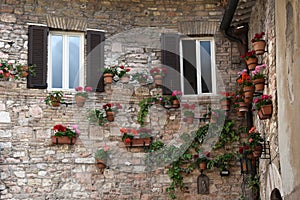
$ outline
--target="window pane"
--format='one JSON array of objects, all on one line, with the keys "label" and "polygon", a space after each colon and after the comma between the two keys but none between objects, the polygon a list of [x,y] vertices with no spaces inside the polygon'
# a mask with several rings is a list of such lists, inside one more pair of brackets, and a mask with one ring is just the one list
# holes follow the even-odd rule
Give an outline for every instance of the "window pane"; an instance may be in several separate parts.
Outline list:
[{"label": "window pane", "polygon": [[183,66],[183,71],[184,79],[185,79],[183,84],[184,86],[184,94],[197,94],[197,79],[196,60],[196,44],[194,40],[183,40],[182,42],[182,46]]},{"label": "window pane", "polygon": [[79,71],[80,53],[80,38],[77,36],[70,36],[69,39],[69,88],[74,88],[79,85]]},{"label": "window pane", "polygon": [[62,36],[57,35],[53,35],[51,38],[51,47],[52,53],[51,51],[52,58],[51,56],[52,64],[52,88],[62,88],[62,54],[63,56],[62,47],[63,43],[62,42]]},{"label": "window pane", "polygon": [[201,85],[202,93],[212,93],[212,79],[211,60],[211,50],[210,41],[200,41],[200,51],[201,69]]}]

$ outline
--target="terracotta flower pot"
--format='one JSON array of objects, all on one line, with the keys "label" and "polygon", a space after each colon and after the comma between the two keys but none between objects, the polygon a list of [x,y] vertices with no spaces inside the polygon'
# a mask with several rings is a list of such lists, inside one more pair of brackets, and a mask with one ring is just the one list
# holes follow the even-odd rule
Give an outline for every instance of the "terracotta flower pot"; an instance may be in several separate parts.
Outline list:
[{"label": "terracotta flower pot", "polygon": [[76,137],[70,137],[72,138],[65,136],[53,136],[51,137],[52,141],[52,144],[65,144],[74,145],[76,142]]},{"label": "terracotta flower pot", "polygon": [[239,118],[243,118],[245,116],[245,112],[240,112],[238,108],[237,110],[237,115]]},{"label": "terracotta flower pot", "polygon": [[113,74],[105,73],[104,75],[103,73],[104,79],[104,83],[107,84],[111,84],[113,80]]},{"label": "terracotta flower pot", "polygon": [[249,70],[254,70],[257,65],[258,61],[258,58],[250,58],[246,60],[246,64],[247,64]]},{"label": "terracotta flower pot", "polygon": [[160,86],[163,84],[163,77],[160,75],[156,75],[153,77],[155,85]]},{"label": "terracotta flower pot", "polygon": [[260,55],[264,54],[265,50],[266,42],[263,40],[258,41],[253,43],[253,48],[255,52],[256,55]]},{"label": "terracotta flower pot", "polygon": [[261,157],[263,148],[262,145],[260,145],[255,147],[254,147],[253,151],[253,155],[256,159],[257,158]]},{"label": "terracotta flower pot", "polygon": [[176,99],[172,101],[172,108],[179,108],[180,107],[180,103],[179,100]]},{"label": "terracotta flower pot", "polygon": [[207,163],[205,162],[200,162],[199,165],[200,170],[206,170],[207,168]]},{"label": "terracotta flower pot", "polygon": [[79,107],[83,107],[86,101],[86,98],[78,95],[75,97],[76,105]]},{"label": "terracotta flower pot", "polygon": [[257,113],[258,115],[260,120],[270,119],[272,117],[272,113],[273,109],[272,104],[267,105],[261,106],[260,111],[259,109]]},{"label": "terracotta flower pot", "polygon": [[258,91],[263,91],[264,89],[265,79],[264,78],[260,78],[258,79],[254,79],[253,82],[255,87],[255,91],[260,92]]},{"label": "terracotta flower pot", "polygon": [[124,141],[125,146],[128,147],[145,147],[150,145],[152,141],[152,139],[150,138],[134,138],[129,141],[131,142],[126,142]]},{"label": "terracotta flower pot", "polygon": [[126,76],[122,76],[120,79],[120,82],[125,84],[129,82],[130,78],[129,77],[125,75]]},{"label": "terracotta flower pot", "polygon": [[244,98],[244,102],[248,104],[252,102],[254,93],[254,86],[245,86],[244,88],[243,86]]},{"label": "terracotta flower pot", "polygon": [[248,104],[244,102],[239,102],[239,112],[247,112],[248,110]]},{"label": "terracotta flower pot", "polygon": [[99,169],[100,173],[104,173],[103,172],[107,165],[106,166],[106,161],[104,160],[96,159],[96,164]]},{"label": "terracotta flower pot", "polygon": [[221,104],[221,109],[227,111],[231,110],[230,109],[230,101],[228,100],[224,100],[220,102]]},{"label": "terracotta flower pot", "polygon": [[51,100],[51,103],[52,107],[59,107],[60,105],[60,101],[58,100]]},{"label": "terracotta flower pot", "polygon": [[114,113],[111,111],[107,111],[106,113],[106,117],[109,122],[113,122],[114,120]]}]

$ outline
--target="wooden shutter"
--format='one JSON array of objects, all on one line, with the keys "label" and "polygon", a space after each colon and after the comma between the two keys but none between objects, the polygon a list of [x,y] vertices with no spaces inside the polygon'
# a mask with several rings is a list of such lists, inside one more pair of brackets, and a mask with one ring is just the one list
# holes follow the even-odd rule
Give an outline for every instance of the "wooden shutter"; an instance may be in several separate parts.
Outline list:
[{"label": "wooden shutter", "polygon": [[102,74],[102,70],[104,67],[104,39],[104,34],[103,32],[95,31],[87,31],[87,86],[90,86],[96,89],[95,91],[100,92],[104,92],[104,78]]},{"label": "wooden shutter", "polygon": [[171,94],[173,90],[181,90],[180,81],[180,66],[179,45],[179,35],[174,33],[163,33],[161,38],[162,50],[162,63],[167,69],[167,74],[165,78],[164,77],[163,88],[163,94],[167,95]]},{"label": "wooden shutter", "polygon": [[27,87],[30,88],[36,88],[43,89],[47,88],[47,58],[48,38],[48,34],[49,30],[48,27],[38,26],[29,26],[28,50],[28,64],[31,65],[35,65],[35,69],[36,75],[35,77],[29,75],[27,79]]}]

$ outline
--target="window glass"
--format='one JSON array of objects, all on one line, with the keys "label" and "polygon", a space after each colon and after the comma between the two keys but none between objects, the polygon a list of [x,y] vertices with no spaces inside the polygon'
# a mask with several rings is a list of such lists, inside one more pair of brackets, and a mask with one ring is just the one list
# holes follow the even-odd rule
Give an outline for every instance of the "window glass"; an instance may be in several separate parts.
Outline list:
[{"label": "window glass", "polygon": [[83,41],[83,34],[78,33],[64,32],[50,32],[50,44],[49,50],[50,54],[48,57],[48,64],[49,62],[48,68],[48,72],[49,76],[48,81],[51,88],[58,89],[72,89],[80,85],[83,85],[83,72],[79,71],[83,68],[80,66],[83,59],[83,47],[82,49]]},{"label": "window glass", "polygon": [[214,68],[214,63],[213,61],[214,57],[212,54],[212,40],[208,39],[196,38],[183,38],[181,41],[180,56],[181,54],[181,68],[180,66],[182,77],[181,82],[182,88],[184,95],[207,94],[214,93],[215,89],[214,90],[215,85]]},{"label": "window glass", "polygon": [[212,93],[212,83],[211,58],[211,53],[210,42],[208,41],[200,41],[200,58],[201,64],[200,62],[201,70],[201,87],[202,93]]},{"label": "window glass", "polygon": [[75,36],[71,36],[70,38],[69,36],[69,88],[74,88],[79,85],[79,69],[80,59],[79,61],[80,55],[80,38]]},{"label": "window glass", "polygon": [[63,56],[62,49],[63,49],[62,36],[58,35],[53,35],[51,38],[51,46],[52,52],[51,50],[52,56],[51,58],[52,62],[52,72],[56,75],[52,75],[52,88],[62,88],[62,73],[63,75],[62,68],[62,54]]},{"label": "window glass", "polygon": [[183,66],[183,70],[184,82],[183,81],[184,88],[184,94],[196,94],[197,92],[197,78],[196,59],[196,45],[195,41],[191,40],[184,40],[182,43]]}]

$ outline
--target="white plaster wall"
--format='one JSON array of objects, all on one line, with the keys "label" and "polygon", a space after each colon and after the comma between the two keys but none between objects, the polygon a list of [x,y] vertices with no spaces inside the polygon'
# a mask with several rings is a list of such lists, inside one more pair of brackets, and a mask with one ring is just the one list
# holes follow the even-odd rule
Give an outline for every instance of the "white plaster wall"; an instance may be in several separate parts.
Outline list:
[{"label": "white plaster wall", "polygon": [[[297,0],[278,0],[275,5],[276,11],[276,59],[277,80],[278,92],[278,122],[279,141],[280,159],[282,178],[283,192],[286,199],[296,199],[292,196],[298,193],[297,187],[300,183],[299,174],[300,176],[300,161],[299,157],[300,149],[299,140],[300,142],[300,136],[299,132],[300,128],[300,122],[299,124],[300,117],[299,113],[300,109],[300,80],[299,37],[299,4]],[[293,8],[293,18],[287,22],[286,18],[287,14],[286,10],[286,6],[289,1]],[[294,40],[294,45],[292,48],[288,45],[291,38]],[[289,25],[295,27],[289,30],[292,31],[286,31]]]}]

